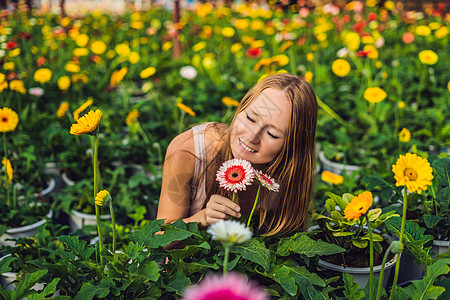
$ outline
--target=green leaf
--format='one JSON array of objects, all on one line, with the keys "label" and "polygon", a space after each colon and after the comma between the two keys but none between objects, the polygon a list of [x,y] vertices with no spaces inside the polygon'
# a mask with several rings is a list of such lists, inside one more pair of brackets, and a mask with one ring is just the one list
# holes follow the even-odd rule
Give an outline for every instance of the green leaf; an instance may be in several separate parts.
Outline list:
[{"label": "green leaf", "polygon": [[381,215],[382,211],[380,208],[375,208],[377,209],[373,209],[369,210],[368,215],[369,221],[372,222],[375,220]]},{"label": "green leaf", "polygon": [[352,244],[356,247],[361,248],[365,248],[367,247],[369,242],[367,241],[369,240],[352,240]]},{"label": "green leaf", "polygon": [[426,214],[424,215],[423,216],[423,220],[427,228],[431,229],[435,227],[443,218],[439,216]]},{"label": "green leaf", "polygon": [[262,266],[267,272],[270,267],[270,250],[266,248],[264,243],[260,242],[253,238],[241,244],[239,244],[232,247],[230,252],[234,253],[241,254],[244,259],[247,259]]},{"label": "green leaf", "polygon": [[445,187],[437,193],[436,198],[436,200],[439,204],[443,213],[448,214],[448,212],[450,205],[450,187]]},{"label": "green leaf", "polygon": [[333,232],[333,236],[337,237],[341,237],[354,235],[354,233],[352,232]]},{"label": "green leaf", "polygon": [[205,241],[199,245],[188,245],[181,249],[174,249],[169,251],[169,252],[172,257],[172,259],[176,260],[176,261],[184,259],[184,258],[192,256],[192,255],[201,251],[208,250],[210,249],[210,245]]},{"label": "green leaf", "polygon": [[153,282],[157,281],[160,276],[159,270],[160,270],[156,262],[148,260],[144,260],[139,266],[138,271],[137,269],[137,274],[143,275],[146,278]]},{"label": "green leaf", "polygon": [[144,244],[148,246],[154,238],[153,234],[159,231],[161,231],[161,227],[164,223],[164,220],[154,220],[144,226],[144,228],[140,230],[137,230],[133,233],[128,235],[131,241],[132,241],[137,244]]},{"label": "green leaf", "polygon": [[27,297],[27,300],[41,300],[45,298],[47,296],[56,292],[58,282],[60,281],[60,278],[55,278],[49,284],[45,286],[44,290],[39,294],[33,294]]},{"label": "green leaf", "polygon": [[344,286],[344,290],[343,292],[347,299],[358,300],[363,298],[365,294],[364,293],[364,292],[360,290],[360,288],[359,284],[353,282],[353,277],[348,273],[343,273],[342,276],[343,276]]},{"label": "green leaf", "polygon": [[[181,268],[186,275],[190,275],[194,273],[200,272],[205,273],[207,269],[218,270],[219,268],[218,264],[215,263],[211,264],[204,259],[198,262],[189,262],[179,261],[178,263]],[[231,265],[229,269],[232,269]]]},{"label": "green leaf", "polygon": [[178,269],[175,274],[170,277],[170,281],[167,285],[167,291],[171,292],[173,291],[177,293],[178,295],[182,295],[182,292],[191,284],[191,280],[187,277],[185,275],[182,270]]},{"label": "green leaf", "polygon": [[446,278],[442,280],[437,282],[436,283],[437,286],[440,286],[445,288],[445,292],[443,294],[442,293],[438,299],[450,299],[450,278]]},{"label": "green leaf", "polygon": [[283,265],[271,265],[271,270],[267,273],[260,273],[260,272],[256,270],[258,273],[262,274],[280,284],[287,293],[292,296],[295,296],[297,292],[297,286],[294,277],[290,276],[290,268],[287,267]]},{"label": "green leaf", "polygon": [[5,257],[1,260],[0,261],[0,274],[4,273],[9,272],[11,271],[11,267],[8,266],[14,261],[18,259],[16,257],[8,256],[9,257]]},{"label": "green leaf", "polygon": [[23,298],[30,289],[32,287],[49,271],[45,270],[37,270],[36,272],[32,273],[27,273],[23,279],[19,281],[16,287],[12,293],[11,294],[11,299],[19,299]]},{"label": "green leaf", "polygon": [[344,211],[347,205],[352,201],[355,196],[349,193],[344,193],[342,197],[342,200],[339,204],[338,202],[339,207],[340,205],[341,211]]},{"label": "green leaf", "polygon": [[86,248],[86,241],[81,240],[80,241],[78,236],[60,236],[56,238],[61,242],[65,244],[76,254],[81,258],[86,261],[89,260],[89,259],[95,250],[94,248]]},{"label": "green leaf", "polygon": [[304,299],[319,300],[327,300],[331,298],[323,291],[317,291],[312,284],[307,278],[301,277],[297,277],[296,280],[299,287],[300,294],[301,293],[304,297]]},{"label": "green leaf", "polygon": [[110,289],[113,287],[113,283],[103,278],[98,285],[94,285],[90,282],[84,282],[79,292],[75,295],[74,300],[90,300],[94,298],[96,296],[99,298],[104,298],[110,293]]},{"label": "green leaf", "polygon": [[421,280],[412,281],[412,284],[405,288],[404,291],[410,296],[412,300],[420,300],[435,299],[443,293],[445,292],[445,288],[440,286],[435,286],[434,283],[437,278],[442,275],[449,273],[450,269],[448,265],[450,263],[450,259],[443,259],[437,261],[431,265],[427,268],[427,272],[423,279]]},{"label": "green leaf", "polygon": [[291,270],[290,275],[294,277],[295,278],[298,285],[301,286],[300,279],[301,278],[305,279],[312,284],[319,286],[324,287],[326,286],[325,281],[315,273],[311,273],[307,270],[305,266],[300,266],[302,267],[287,267]]},{"label": "green leaf", "polygon": [[378,190],[378,188],[381,192],[380,195],[382,199],[386,199],[387,200],[391,198],[392,196],[392,192],[396,189],[394,185],[385,181],[381,176],[377,174],[378,175],[369,175],[364,177],[361,181],[362,183],[367,185],[367,190],[372,190],[370,191]]},{"label": "green leaf", "polygon": [[295,253],[305,255],[308,257],[312,257],[316,255],[322,256],[323,255],[330,255],[338,253],[345,252],[346,250],[336,245],[327,243],[321,240],[316,241],[307,236],[306,233],[299,232],[291,237],[280,239],[277,248],[277,254],[283,256],[287,256],[292,253]]},{"label": "green leaf", "polygon": [[446,186],[450,186],[450,158],[446,157],[448,158],[441,158],[433,161],[432,165],[434,173],[439,183],[440,184]]},{"label": "green leaf", "polygon": [[[424,250],[423,245],[427,242],[433,239],[433,237],[428,235],[422,235],[425,229],[419,227],[419,225],[409,220],[406,220],[405,225],[404,236],[404,240],[403,242],[406,246],[411,252],[421,263],[424,266],[425,270],[427,266],[433,263],[434,259],[429,256],[428,252]],[[394,234],[398,236],[400,235],[401,221],[401,217],[393,217],[386,221],[386,225],[389,231]]]}]

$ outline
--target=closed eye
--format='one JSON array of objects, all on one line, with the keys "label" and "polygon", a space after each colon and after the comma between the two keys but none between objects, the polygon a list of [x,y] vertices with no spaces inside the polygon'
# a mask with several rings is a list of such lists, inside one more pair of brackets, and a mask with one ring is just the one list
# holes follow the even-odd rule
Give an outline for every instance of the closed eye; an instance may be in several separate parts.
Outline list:
[{"label": "closed eye", "polygon": [[246,113],[246,115],[247,119],[251,121],[253,123],[257,122],[253,119]]},{"label": "closed eye", "polygon": [[267,132],[271,138],[272,137],[274,139],[278,139],[279,137],[274,135],[268,131]]}]

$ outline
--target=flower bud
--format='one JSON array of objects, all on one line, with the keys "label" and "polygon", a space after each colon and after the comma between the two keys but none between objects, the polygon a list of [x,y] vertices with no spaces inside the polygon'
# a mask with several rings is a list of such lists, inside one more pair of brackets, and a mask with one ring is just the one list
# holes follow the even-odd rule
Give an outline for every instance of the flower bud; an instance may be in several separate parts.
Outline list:
[{"label": "flower bud", "polygon": [[396,254],[404,252],[403,251],[404,247],[403,243],[402,243],[399,241],[393,241],[392,244],[392,253]]},{"label": "flower bud", "polygon": [[106,190],[102,190],[98,192],[95,198],[95,201],[96,205],[101,206],[108,205],[112,199],[108,191]]}]

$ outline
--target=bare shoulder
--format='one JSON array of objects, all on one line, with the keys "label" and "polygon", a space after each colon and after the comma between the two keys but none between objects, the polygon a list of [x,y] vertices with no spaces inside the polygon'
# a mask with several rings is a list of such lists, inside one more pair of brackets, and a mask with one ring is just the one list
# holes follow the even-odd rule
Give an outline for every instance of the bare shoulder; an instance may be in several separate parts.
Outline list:
[{"label": "bare shoulder", "polygon": [[167,158],[172,155],[176,154],[178,155],[183,153],[187,154],[191,154],[195,153],[195,149],[192,129],[190,129],[180,134],[173,139],[170,143],[167,149],[166,158]]},{"label": "bare shoulder", "polygon": [[207,153],[210,154],[215,155],[219,149],[223,146],[225,134],[229,126],[225,124],[221,123],[214,123],[207,127],[205,131],[205,144],[207,148]]}]

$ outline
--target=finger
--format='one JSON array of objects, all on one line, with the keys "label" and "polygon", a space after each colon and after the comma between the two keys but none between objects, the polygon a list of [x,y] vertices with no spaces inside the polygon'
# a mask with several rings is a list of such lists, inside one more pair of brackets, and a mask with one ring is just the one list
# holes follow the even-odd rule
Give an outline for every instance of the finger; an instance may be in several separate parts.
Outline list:
[{"label": "finger", "polygon": [[212,211],[219,212],[223,214],[224,214],[238,218],[242,215],[241,214],[239,211],[236,211],[228,207],[223,205],[224,204],[214,203],[216,204],[211,204],[211,206],[207,207]]},{"label": "finger", "polygon": [[217,195],[213,195],[212,197],[211,195],[211,200],[207,203],[209,203],[212,205],[216,204],[220,204],[223,206],[225,206],[232,210],[236,211],[234,212],[239,212],[240,210],[240,206],[229,199],[228,198]]}]

